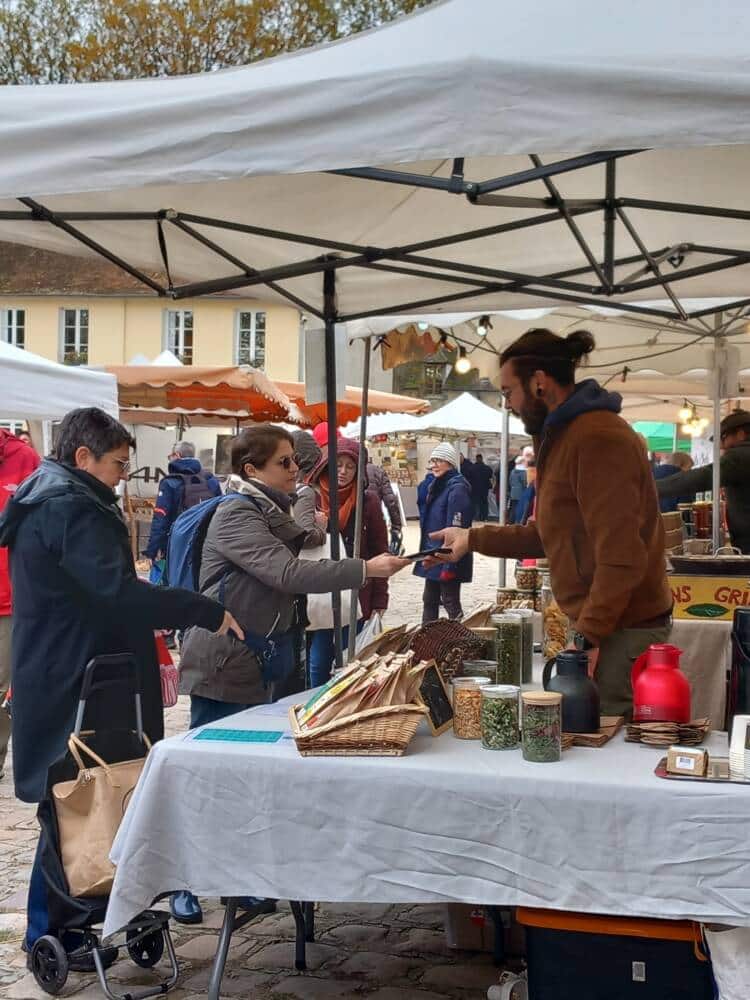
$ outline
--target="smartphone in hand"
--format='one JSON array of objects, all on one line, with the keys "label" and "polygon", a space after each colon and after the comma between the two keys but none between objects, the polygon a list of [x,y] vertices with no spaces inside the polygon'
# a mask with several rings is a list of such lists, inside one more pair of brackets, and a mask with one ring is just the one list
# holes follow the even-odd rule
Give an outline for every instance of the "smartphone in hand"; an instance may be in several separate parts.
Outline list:
[{"label": "smartphone in hand", "polygon": [[442,547],[438,548],[427,549],[405,556],[406,559],[413,562],[421,561],[429,556],[440,555],[450,555],[452,550],[449,548]]}]

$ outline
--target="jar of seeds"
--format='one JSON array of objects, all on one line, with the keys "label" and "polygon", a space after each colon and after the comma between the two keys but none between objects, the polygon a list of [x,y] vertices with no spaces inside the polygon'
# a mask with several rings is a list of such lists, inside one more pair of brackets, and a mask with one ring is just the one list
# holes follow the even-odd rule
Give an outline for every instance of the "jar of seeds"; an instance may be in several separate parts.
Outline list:
[{"label": "jar of seeds", "polygon": [[519,617],[522,622],[522,643],[521,666],[521,683],[526,684],[531,683],[533,678],[533,657],[534,635],[534,624],[533,611],[528,609],[514,609],[508,611],[507,614]]},{"label": "jar of seeds", "polygon": [[483,660],[496,660],[496,631],[494,627],[475,627],[470,630],[482,644],[482,648],[477,657]]},{"label": "jar of seeds", "polygon": [[499,612],[501,612],[509,607],[516,598],[517,594],[517,589],[514,587],[504,587],[502,588],[498,588],[496,594],[496,604]]},{"label": "jar of seeds", "polygon": [[519,743],[519,688],[511,685],[489,685],[481,689],[481,729],[482,747],[493,750],[505,750],[517,748]]},{"label": "jar of seeds", "polygon": [[537,691],[522,693],[522,717],[521,724],[523,756],[525,760],[533,762],[555,762],[561,760],[561,715],[562,695],[556,692],[546,691]]},{"label": "jar of seeds", "polygon": [[514,684],[520,687],[523,658],[523,621],[517,613],[506,612],[499,615],[492,615],[491,622],[496,630],[496,651],[497,673],[496,678],[498,684]]},{"label": "jar of seeds", "polygon": [[519,591],[529,591],[534,592],[537,588],[537,582],[538,576],[536,567],[517,567],[515,575],[516,586]]},{"label": "jar of seeds", "polygon": [[453,691],[453,729],[455,737],[461,739],[476,740],[481,739],[481,689],[489,684],[487,677],[477,677],[466,676],[454,678],[452,683]]},{"label": "jar of seeds", "polygon": [[496,685],[497,666],[496,659],[479,659],[477,660],[465,660],[463,663],[463,676],[486,677],[491,685]]}]

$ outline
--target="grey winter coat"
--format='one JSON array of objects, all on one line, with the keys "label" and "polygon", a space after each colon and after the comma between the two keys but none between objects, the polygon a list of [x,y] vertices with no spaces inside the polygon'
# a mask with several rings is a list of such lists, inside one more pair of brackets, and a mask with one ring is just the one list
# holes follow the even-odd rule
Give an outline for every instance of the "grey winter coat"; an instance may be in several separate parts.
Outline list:
[{"label": "grey winter coat", "polygon": [[373,490],[387,509],[390,522],[391,530],[401,532],[403,527],[398,499],[393,489],[391,481],[385,469],[372,463],[368,463],[366,469],[369,488]]},{"label": "grey winter coat", "polygon": [[313,486],[306,484],[298,484],[296,501],[294,505],[294,518],[297,523],[306,533],[303,548],[307,549],[320,547],[327,541],[326,529],[318,527],[315,521],[315,515],[318,504],[319,494]]},{"label": "grey winter coat", "polygon": [[[220,504],[209,526],[203,548],[200,576],[201,590],[208,596],[217,597],[223,577],[224,604],[245,630],[264,636],[285,634],[295,623],[295,596],[301,594],[357,589],[364,584],[366,573],[364,561],[355,559],[307,561],[297,559],[305,539],[305,533],[294,520],[288,498],[267,489],[256,481],[248,483],[231,476],[226,492],[241,492],[247,496]],[[242,642],[230,635],[219,636],[200,628],[193,628],[186,634],[181,653],[181,691],[186,693],[238,704],[261,703],[267,701],[258,660]]]}]

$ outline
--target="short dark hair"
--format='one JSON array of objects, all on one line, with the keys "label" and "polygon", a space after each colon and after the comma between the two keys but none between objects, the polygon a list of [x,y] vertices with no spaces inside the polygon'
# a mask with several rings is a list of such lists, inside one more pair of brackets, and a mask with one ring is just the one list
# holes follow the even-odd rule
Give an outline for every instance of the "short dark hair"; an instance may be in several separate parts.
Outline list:
[{"label": "short dark hair", "polygon": [[97,407],[86,407],[73,410],[66,414],[60,424],[53,456],[57,461],[70,465],[75,465],[75,451],[81,447],[87,447],[96,459],[100,459],[104,454],[124,445],[134,449],[136,442],[125,427],[116,419]]},{"label": "short dark hair", "polygon": [[575,371],[584,358],[594,349],[595,343],[592,334],[584,330],[576,330],[564,337],[560,336],[545,328],[534,328],[529,330],[502,352],[500,359],[500,365],[512,360],[515,373],[523,383],[527,384],[534,371],[542,370],[562,386],[570,386],[574,381]]},{"label": "short dark hair", "polygon": [[232,470],[235,474],[245,477],[244,468],[245,464],[251,464],[257,468],[262,469],[275,453],[280,442],[287,442],[294,447],[294,440],[291,434],[282,427],[271,424],[259,424],[245,429],[233,440],[230,453]]}]

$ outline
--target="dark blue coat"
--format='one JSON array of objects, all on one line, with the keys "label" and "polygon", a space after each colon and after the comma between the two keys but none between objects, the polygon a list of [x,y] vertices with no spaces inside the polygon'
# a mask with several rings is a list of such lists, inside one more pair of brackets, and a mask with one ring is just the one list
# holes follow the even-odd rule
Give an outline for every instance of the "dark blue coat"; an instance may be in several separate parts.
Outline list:
[{"label": "dark blue coat", "polygon": [[[152,587],[136,577],[127,529],[118,509],[116,495],[105,484],[87,474],[46,458],[38,470],[21,485],[0,518],[0,545],[8,545],[14,594],[12,649],[13,767],[17,797],[25,801],[37,801],[43,796],[48,768],[64,751],[73,728],[84,668],[93,655],[132,651],[140,668],[144,728],[153,741],[164,736],[160,681],[153,634],[155,628],[185,628],[193,624],[217,630],[223,618],[223,607],[210,599],[185,590]],[[120,700],[87,720],[100,728],[134,728],[133,702]]]},{"label": "dark blue coat", "polygon": [[[467,528],[472,524],[473,505],[469,483],[455,468],[437,479],[430,474],[419,486],[417,497],[420,514],[421,535],[420,550],[439,547],[439,543],[429,538],[429,534],[447,527],[457,526]],[[428,579],[439,580],[442,572],[447,571],[455,574],[454,578],[460,582],[471,582],[473,570],[473,557],[470,552],[457,563],[448,563],[426,570],[422,563],[415,563],[414,574]]]},{"label": "dark blue coat", "polygon": [[[156,559],[159,554],[166,554],[169,531],[183,508],[184,482],[181,475],[197,475],[205,471],[198,460],[193,458],[185,458],[171,461],[168,466],[168,475],[161,480],[155,506],[148,544],[143,554],[151,559]],[[221,495],[221,487],[218,481],[212,474],[208,474],[207,487],[215,497]]]}]

